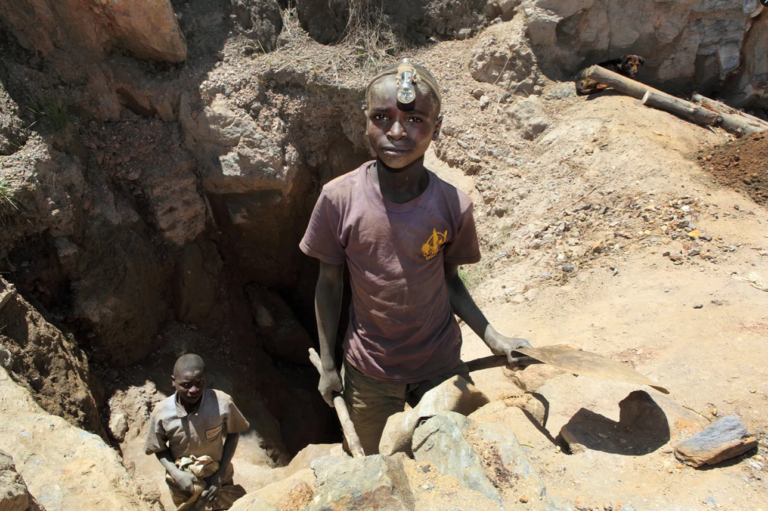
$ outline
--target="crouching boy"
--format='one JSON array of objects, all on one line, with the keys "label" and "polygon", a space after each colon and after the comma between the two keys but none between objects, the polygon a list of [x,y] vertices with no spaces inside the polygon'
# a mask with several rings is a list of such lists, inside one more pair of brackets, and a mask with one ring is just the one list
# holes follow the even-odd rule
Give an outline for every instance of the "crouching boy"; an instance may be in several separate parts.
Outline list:
[{"label": "crouching boy", "polygon": [[246,494],[242,486],[233,484],[234,469],[231,463],[239,440],[239,434],[248,430],[249,424],[227,394],[217,390],[206,389],[205,368],[202,358],[191,353],[178,358],[171,377],[176,393],[157,404],[151,416],[149,429],[145,444],[146,455],[155,454],[166,471],[166,479],[174,504],[180,509],[212,511],[229,509],[236,500]]}]

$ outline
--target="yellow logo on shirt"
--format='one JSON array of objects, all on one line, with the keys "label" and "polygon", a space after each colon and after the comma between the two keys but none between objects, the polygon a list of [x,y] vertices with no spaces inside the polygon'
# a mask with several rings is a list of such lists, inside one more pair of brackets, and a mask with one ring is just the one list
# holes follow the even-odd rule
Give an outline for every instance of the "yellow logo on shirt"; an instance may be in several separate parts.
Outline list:
[{"label": "yellow logo on shirt", "polygon": [[437,255],[439,251],[440,246],[446,242],[447,234],[447,230],[443,233],[438,232],[433,227],[433,233],[424,245],[422,245],[422,253],[426,260],[429,260]]}]

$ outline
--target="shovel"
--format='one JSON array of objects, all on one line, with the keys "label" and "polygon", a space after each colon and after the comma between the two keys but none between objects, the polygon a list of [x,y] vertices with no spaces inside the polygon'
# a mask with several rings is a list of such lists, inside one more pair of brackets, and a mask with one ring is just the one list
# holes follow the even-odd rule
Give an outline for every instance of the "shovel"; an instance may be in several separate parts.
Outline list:
[{"label": "shovel", "polygon": [[[334,393],[333,400],[333,406],[341,423],[343,432],[349,448],[354,458],[364,457],[365,455],[358,436],[355,431],[354,426],[351,420],[343,397],[339,393]],[[321,374],[323,373],[321,360],[318,354],[313,348],[309,348],[309,358],[311,362]]]},{"label": "shovel", "polygon": [[[523,355],[514,359],[514,363],[520,366],[542,363],[547,364],[574,374],[591,376],[638,384],[647,385],[665,394],[670,394],[667,389],[632,368],[612,359],[588,352],[561,345],[538,348],[521,348],[513,351]],[[490,356],[471,361],[466,363],[470,372],[478,370],[509,365],[506,356]]]}]

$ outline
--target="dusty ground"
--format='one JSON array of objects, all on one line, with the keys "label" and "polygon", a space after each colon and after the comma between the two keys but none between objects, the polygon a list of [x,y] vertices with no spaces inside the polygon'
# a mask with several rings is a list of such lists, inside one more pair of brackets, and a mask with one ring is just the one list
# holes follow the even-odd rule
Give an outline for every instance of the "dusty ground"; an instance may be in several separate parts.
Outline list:
[{"label": "dusty ground", "polygon": [[[526,337],[536,346],[566,343],[625,362],[669,388],[671,400],[709,419],[737,413],[750,430],[762,436],[760,451],[711,469],[697,470],[678,464],[671,451],[678,437],[645,456],[625,456],[596,451],[569,455],[558,449],[556,439],[561,429],[582,407],[618,422],[618,402],[637,388],[631,385],[566,374],[554,377],[540,392],[550,401],[545,433],[523,418],[513,426],[555,498],[601,509],[604,504],[630,503],[637,509],[764,509],[766,489],[766,427],[768,420],[768,372],[760,361],[768,357],[768,295],[732,278],[754,271],[765,277],[768,258],[768,233],[765,209],[737,192],[721,187],[695,164],[696,151],[712,151],[712,144],[726,144],[726,135],[708,132],[619,96],[605,96],[586,101],[573,99],[556,115],[563,120],[519,153],[530,164],[516,178],[517,187],[531,187],[527,199],[542,205],[539,211],[521,207],[514,221],[521,229],[551,215],[588,203],[604,201],[605,195],[630,196],[635,203],[664,205],[684,200],[696,229],[713,237],[711,243],[678,234],[664,216],[636,230],[630,207],[609,224],[595,222],[590,230],[561,245],[592,248],[595,242],[613,238],[621,241],[620,247],[591,260],[575,257],[575,269],[556,283],[558,245],[551,249],[531,249],[520,236],[504,235],[503,219],[482,215],[479,230],[495,240],[483,253],[487,262],[467,270],[482,308],[497,328],[508,335]],[[499,368],[476,373],[475,381],[492,399],[518,390]],[[572,153],[570,179],[592,193],[584,197],[562,193],[570,184],[536,168],[556,165]],[[432,158],[430,166],[481,202],[482,196],[472,179]],[[464,326],[464,360],[488,355],[480,339]],[[513,246],[522,254],[511,260],[499,255]],[[651,389],[646,389],[660,404],[665,398]],[[677,262],[663,255],[667,252],[681,255]],[[705,260],[693,250],[712,254]],[[736,142],[741,148],[752,142]],[[752,174],[751,166],[741,171]]]}]

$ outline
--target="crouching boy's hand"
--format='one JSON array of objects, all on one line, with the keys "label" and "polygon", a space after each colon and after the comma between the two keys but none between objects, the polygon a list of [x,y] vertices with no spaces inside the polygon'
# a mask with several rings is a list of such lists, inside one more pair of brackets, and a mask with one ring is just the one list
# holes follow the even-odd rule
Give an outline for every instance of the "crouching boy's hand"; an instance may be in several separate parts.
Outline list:
[{"label": "crouching boy's hand", "polygon": [[171,476],[177,485],[183,490],[187,492],[194,493],[195,491],[195,484],[199,484],[200,480],[193,474],[189,472],[183,471],[178,469],[171,473]]},{"label": "crouching boy's hand", "polygon": [[329,406],[333,407],[333,392],[342,392],[343,387],[339,373],[335,368],[331,369],[326,369],[324,367],[320,374],[318,389],[324,399]]},{"label": "crouching boy's hand", "polygon": [[522,348],[530,348],[532,347],[527,340],[519,338],[509,338],[498,333],[489,325],[486,331],[485,339],[484,339],[493,354],[499,356],[506,356],[510,364],[514,363],[513,359],[515,358],[512,353],[514,350]]},{"label": "crouching boy's hand", "polygon": [[202,491],[201,498],[210,502],[214,501],[219,492],[221,488],[222,478],[223,475],[221,469],[213,475],[205,480],[207,485],[206,490]]}]

